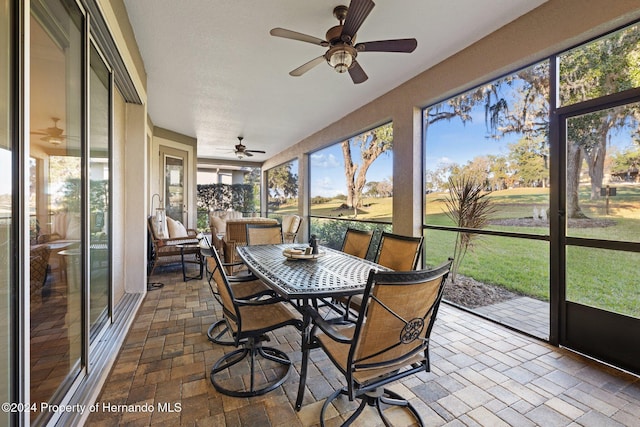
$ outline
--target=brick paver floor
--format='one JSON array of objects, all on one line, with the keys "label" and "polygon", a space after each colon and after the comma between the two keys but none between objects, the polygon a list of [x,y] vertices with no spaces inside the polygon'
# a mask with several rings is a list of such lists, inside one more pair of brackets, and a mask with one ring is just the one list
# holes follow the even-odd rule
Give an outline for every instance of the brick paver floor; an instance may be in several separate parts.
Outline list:
[{"label": "brick paver floor", "polygon": [[[209,371],[217,359],[234,348],[215,345],[207,340],[206,333],[208,326],[221,315],[221,309],[213,299],[206,280],[183,282],[180,269],[154,276],[164,287],[148,293],[98,400],[99,410],[90,416],[88,426],[138,425],[169,426],[311,426],[319,424],[319,413],[323,400],[345,381],[320,350],[313,350],[302,410],[296,412],[293,407],[298,384],[300,364],[300,333],[290,326],[271,335],[271,345],[286,351],[295,364],[286,383],[268,394],[253,398],[235,398],[222,395],[215,391],[209,380]],[[391,387],[410,400],[419,411],[427,426],[640,426],[640,380],[636,377],[602,365],[443,304],[432,335],[431,362],[432,372],[415,375]],[[340,397],[329,409],[327,425],[339,425],[354,405]],[[355,425],[366,426],[382,425],[368,408]],[[395,425],[411,425],[403,410],[388,410]]]}]

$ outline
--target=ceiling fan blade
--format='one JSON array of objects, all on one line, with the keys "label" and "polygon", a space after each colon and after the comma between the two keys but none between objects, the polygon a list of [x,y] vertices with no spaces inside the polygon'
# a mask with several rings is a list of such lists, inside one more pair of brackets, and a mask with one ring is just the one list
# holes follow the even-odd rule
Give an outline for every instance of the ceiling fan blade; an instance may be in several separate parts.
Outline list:
[{"label": "ceiling fan blade", "polygon": [[409,53],[414,51],[417,46],[417,40],[413,38],[404,39],[387,40],[358,43],[354,46],[359,52],[398,52]]},{"label": "ceiling fan blade", "polygon": [[273,36],[296,40],[306,42],[317,45],[322,46],[328,46],[328,42],[319,38],[301,33],[281,28],[275,28],[270,31],[270,34]]},{"label": "ceiling fan blade", "polygon": [[325,59],[324,55],[322,55],[318,57],[311,60],[299,67],[293,70],[289,73],[292,76],[300,76],[321,63],[325,61]]},{"label": "ceiling fan blade", "polygon": [[266,154],[266,152],[261,150],[245,150],[245,153],[251,153]]},{"label": "ceiling fan blade", "polygon": [[367,80],[368,78],[367,74],[364,71],[360,65],[357,61],[354,61],[351,67],[348,71],[351,77],[354,84],[358,84],[363,82]]},{"label": "ceiling fan blade", "polygon": [[347,41],[351,41],[375,5],[375,3],[371,0],[352,0],[349,6],[347,14],[342,31],[342,36],[348,36],[348,40],[342,40]]}]

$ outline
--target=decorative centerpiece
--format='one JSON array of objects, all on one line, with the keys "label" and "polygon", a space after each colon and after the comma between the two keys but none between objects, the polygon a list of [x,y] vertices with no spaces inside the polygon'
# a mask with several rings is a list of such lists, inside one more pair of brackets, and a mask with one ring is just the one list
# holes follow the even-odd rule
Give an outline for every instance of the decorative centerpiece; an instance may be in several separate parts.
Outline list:
[{"label": "decorative centerpiece", "polygon": [[316,235],[311,235],[309,246],[299,246],[288,248],[283,251],[283,255],[289,259],[297,260],[301,259],[312,260],[317,259],[325,255],[325,251],[320,251],[318,247],[318,241]]}]

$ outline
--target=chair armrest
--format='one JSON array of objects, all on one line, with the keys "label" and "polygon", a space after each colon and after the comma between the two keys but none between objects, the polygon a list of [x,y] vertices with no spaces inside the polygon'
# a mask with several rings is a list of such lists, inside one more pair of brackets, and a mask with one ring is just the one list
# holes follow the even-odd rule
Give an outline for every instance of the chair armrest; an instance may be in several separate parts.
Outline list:
[{"label": "chair armrest", "polygon": [[342,334],[340,329],[335,324],[328,322],[315,310],[309,307],[306,308],[308,314],[310,315],[314,324],[313,330],[311,335],[314,336],[316,328],[320,328],[327,336],[333,340],[341,343],[348,344],[352,343],[352,339]]},{"label": "chair armrest", "polygon": [[218,238],[218,234],[216,229],[214,228],[216,227],[212,227],[212,232],[211,236],[212,244],[221,255],[224,248],[224,242],[222,239]]},{"label": "chair armrest", "polygon": [[57,233],[53,232],[55,233],[47,234],[42,234],[37,237],[37,243],[40,244],[47,243],[56,240],[61,240],[62,236]]},{"label": "chair armrest", "polygon": [[[271,290],[265,290],[253,295],[248,296],[241,299],[236,299],[236,303],[240,306],[253,306],[268,305],[277,303],[285,301],[285,300],[278,296]],[[268,299],[258,299],[265,296],[268,296]]]},{"label": "chair armrest", "polygon": [[162,242],[162,245],[173,245],[182,244],[197,243],[197,240],[195,236],[192,237],[188,236],[186,237],[182,237],[170,238],[160,239],[159,242]]}]

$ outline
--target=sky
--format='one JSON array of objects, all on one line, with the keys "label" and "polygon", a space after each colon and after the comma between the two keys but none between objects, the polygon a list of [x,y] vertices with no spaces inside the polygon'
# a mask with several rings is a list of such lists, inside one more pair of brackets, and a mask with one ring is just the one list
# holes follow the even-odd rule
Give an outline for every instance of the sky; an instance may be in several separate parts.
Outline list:
[{"label": "sky", "polygon": [[[326,197],[334,197],[339,194],[346,195],[346,191],[344,161],[341,145],[339,143],[318,151],[310,155],[311,169],[310,187],[311,191],[311,197],[321,196]],[[367,182],[380,181],[387,179],[391,180],[393,172],[393,155],[392,151],[387,151],[377,158],[369,168],[367,174]],[[354,163],[361,164],[361,157],[359,149],[352,145],[352,156]]]},{"label": "sky", "polygon": [[[521,138],[521,134],[510,134],[498,139],[486,137],[489,133],[485,122],[484,107],[478,106],[472,110],[471,120],[463,125],[459,118],[455,118],[450,121],[441,121],[431,125],[427,131],[427,140],[425,156],[425,169],[433,171],[442,166],[454,163],[462,166],[478,156],[495,155],[508,155],[508,145],[515,143]],[[344,170],[344,160],[340,143],[311,154],[311,197],[319,196],[333,197],[339,194],[346,194],[346,190]],[[381,181],[392,176],[393,166],[393,155],[391,151],[380,156],[370,168],[367,175],[367,181]],[[631,129],[626,128],[619,131],[611,132],[610,139],[610,145],[615,145],[621,150],[633,145],[630,135]],[[358,150],[352,149],[354,161],[360,163],[360,155]]]},{"label": "sky", "polygon": [[484,109],[476,108],[472,115],[472,120],[462,125],[460,119],[455,118],[450,121],[442,121],[432,124],[427,130],[427,143],[425,155],[425,169],[432,171],[445,164],[454,164],[463,165],[474,158],[491,154],[496,155],[506,155],[508,151],[508,144],[517,142],[519,135],[512,135],[499,139],[491,139],[486,137],[488,133],[484,115]]},{"label": "sky", "polygon": [[[459,119],[438,122],[429,128],[427,137],[431,141],[438,141],[427,146],[425,161],[426,169],[434,170],[441,165],[455,163],[462,165],[477,156],[491,154],[507,154],[507,144],[517,141],[518,136],[512,136],[498,140],[484,138],[487,133],[483,108],[479,108],[472,116],[472,120],[461,127]],[[346,190],[344,170],[344,159],[340,143],[336,144],[311,154],[311,197],[319,196],[333,197],[339,194],[346,194]],[[372,164],[367,174],[367,181],[382,181],[392,176],[393,166],[393,152],[387,152],[382,155]],[[356,149],[352,149],[352,154],[355,162],[360,163],[360,152]]]}]

